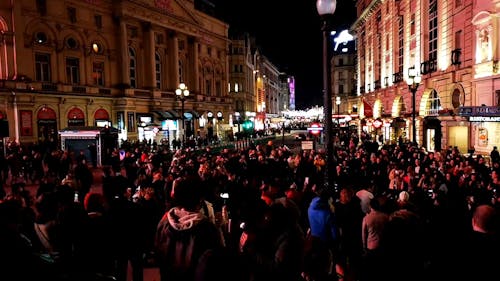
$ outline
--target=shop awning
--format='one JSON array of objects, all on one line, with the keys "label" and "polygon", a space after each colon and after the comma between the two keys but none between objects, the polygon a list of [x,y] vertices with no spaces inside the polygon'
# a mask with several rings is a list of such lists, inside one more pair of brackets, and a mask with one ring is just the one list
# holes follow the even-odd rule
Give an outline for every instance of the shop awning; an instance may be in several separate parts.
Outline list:
[{"label": "shop awning", "polygon": [[181,119],[181,115],[178,111],[171,109],[170,110],[166,110],[165,113],[168,116],[167,119],[173,119],[171,120]]},{"label": "shop awning", "polygon": [[152,111],[158,116],[158,118],[160,121],[169,119],[167,115],[166,116],[165,112],[157,110]]},{"label": "shop awning", "polygon": [[156,114],[157,114],[158,118],[160,121],[165,120],[174,120],[181,119],[181,117],[180,113],[175,110],[167,110],[165,111],[157,110],[152,111]]},{"label": "shop awning", "polygon": [[200,114],[197,112],[193,110],[188,110],[186,112],[185,110],[185,115],[186,119],[188,116],[186,116],[186,113],[191,114],[192,118],[200,118]]}]

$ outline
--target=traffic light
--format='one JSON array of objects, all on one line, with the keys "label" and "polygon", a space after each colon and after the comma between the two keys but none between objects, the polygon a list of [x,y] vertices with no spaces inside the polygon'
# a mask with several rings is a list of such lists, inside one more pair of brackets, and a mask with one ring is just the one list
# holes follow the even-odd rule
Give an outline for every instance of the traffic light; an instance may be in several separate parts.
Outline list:
[{"label": "traffic light", "polygon": [[253,129],[253,122],[250,120],[245,120],[242,125],[244,131],[252,131]]}]

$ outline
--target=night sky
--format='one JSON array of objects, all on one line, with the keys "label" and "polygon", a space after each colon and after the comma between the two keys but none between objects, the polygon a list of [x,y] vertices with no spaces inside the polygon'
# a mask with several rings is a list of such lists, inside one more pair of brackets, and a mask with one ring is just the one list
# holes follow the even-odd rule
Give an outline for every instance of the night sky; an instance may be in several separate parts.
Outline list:
[{"label": "night sky", "polygon": [[[215,5],[217,17],[228,23],[231,30],[246,31],[256,38],[256,43],[261,49],[264,55],[283,72],[295,76],[296,82],[296,109],[303,109],[315,105],[322,105],[322,46],[321,19],[317,13],[315,0],[210,0]],[[355,20],[355,0],[337,0],[337,7],[333,21],[333,30],[349,27]]]}]

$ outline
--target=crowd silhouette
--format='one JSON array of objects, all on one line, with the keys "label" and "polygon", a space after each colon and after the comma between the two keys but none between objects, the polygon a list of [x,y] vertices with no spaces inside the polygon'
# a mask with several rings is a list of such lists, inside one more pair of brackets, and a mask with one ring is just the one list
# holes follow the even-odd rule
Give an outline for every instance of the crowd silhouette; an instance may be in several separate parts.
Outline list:
[{"label": "crowd silhouette", "polygon": [[[109,165],[102,167],[102,177],[99,182],[101,193],[91,189],[94,179],[90,163],[83,157],[59,150],[46,151],[36,146],[11,145],[0,161],[1,202],[0,207],[0,280],[110,280],[126,281],[130,263],[132,281],[142,281],[146,268],[158,268],[162,281],[191,280],[264,280],[305,281],[342,280],[437,280],[463,278],[470,280],[499,280],[495,266],[499,264],[499,230],[500,156],[462,155],[456,147],[430,153],[411,143],[381,145],[366,136],[344,135],[336,139],[334,155],[334,184],[328,188],[323,187],[323,175],[326,162],[323,150],[292,151],[285,146],[274,145],[272,141],[244,148],[213,151],[210,147],[178,149],[143,142],[129,143],[112,153]],[[37,186],[34,195],[26,189],[27,185]],[[120,159],[120,150],[126,151]]]}]

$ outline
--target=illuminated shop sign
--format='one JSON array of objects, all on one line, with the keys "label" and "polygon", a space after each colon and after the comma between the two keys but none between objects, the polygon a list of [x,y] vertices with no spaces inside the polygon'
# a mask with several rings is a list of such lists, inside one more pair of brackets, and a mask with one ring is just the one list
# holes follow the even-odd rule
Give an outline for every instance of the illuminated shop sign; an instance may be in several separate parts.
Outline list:
[{"label": "illuminated shop sign", "polygon": [[462,116],[469,116],[473,117],[474,116],[489,116],[493,117],[500,116],[500,107],[496,106],[466,106],[464,107],[460,107],[459,110],[459,115]]},{"label": "illuminated shop sign", "polygon": [[469,116],[469,121],[472,122],[500,122],[500,116],[494,116],[496,117],[488,116],[471,116],[470,118]]}]

